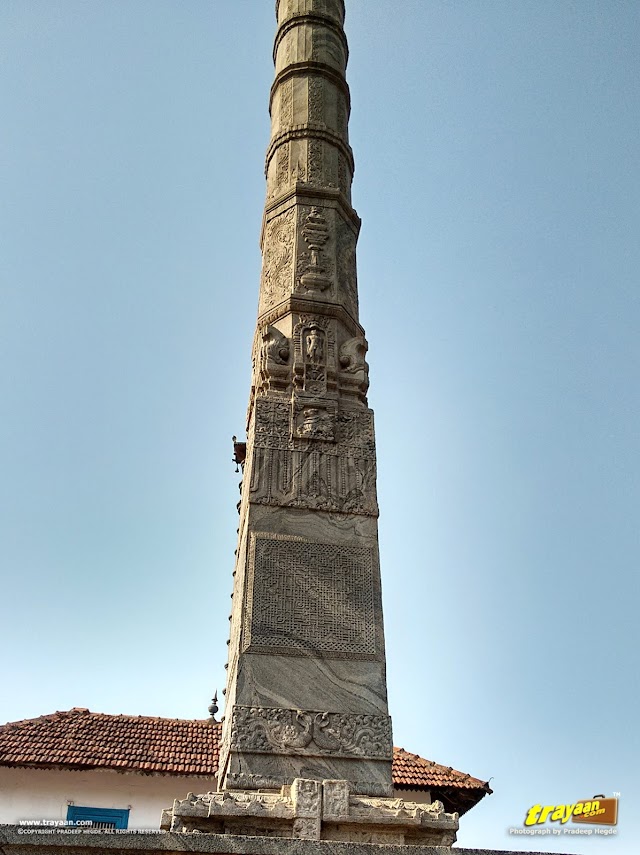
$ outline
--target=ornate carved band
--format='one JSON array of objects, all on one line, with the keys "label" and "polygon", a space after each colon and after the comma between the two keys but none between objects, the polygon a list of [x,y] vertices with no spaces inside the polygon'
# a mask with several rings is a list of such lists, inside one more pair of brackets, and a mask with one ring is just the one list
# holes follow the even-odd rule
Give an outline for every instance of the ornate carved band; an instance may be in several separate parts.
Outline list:
[{"label": "ornate carved band", "polygon": [[259,397],[255,403],[253,444],[257,448],[275,448],[292,451],[314,451],[337,455],[349,455],[371,461],[375,461],[375,443],[372,411],[364,408],[340,409],[335,416],[335,440],[309,442],[295,430],[298,401],[294,401],[293,408],[289,398],[278,398],[274,397]]},{"label": "ornate carved band", "polygon": [[323,756],[327,755],[382,760],[392,760],[392,742],[391,721],[390,717],[362,714],[349,714],[234,705],[232,716],[231,751],[293,755]]},{"label": "ornate carved band", "polygon": [[324,126],[314,126],[310,124],[303,125],[284,130],[275,136],[270,143],[265,160],[265,174],[267,173],[270,161],[278,147],[293,140],[315,140],[328,143],[338,148],[346,159],[352,174],[355,169],[354,159],[352,149],[340,136]]},{"label": "ornate carved band", "polygon": [[275,36],[273,52],[273,59],[275,64],[278,47],[280,43],[286,34],[292,29],[301,25],[312,25],[328,28],[332,30],[342,43],[345,54],[348,58],[348,45],[345,33],[341,22],[337,21],[333,18],[326,14],[317,11],[312,13],[303,13],[295,17],[289,18],[281,24]]},{"label": "ornate carved band", "polygon": [[310,73],[320,74],[340,89],[346,100],[348,110],[350,113],[351,106],[350,91],[344,75],[332,67],[324,63],[312,60],[288,64],[282,71],[278,73],[270,90],[269,109],[271,110],[274,98],[277,91],[278,87],[291,78],[296,77],[305,76]]}]

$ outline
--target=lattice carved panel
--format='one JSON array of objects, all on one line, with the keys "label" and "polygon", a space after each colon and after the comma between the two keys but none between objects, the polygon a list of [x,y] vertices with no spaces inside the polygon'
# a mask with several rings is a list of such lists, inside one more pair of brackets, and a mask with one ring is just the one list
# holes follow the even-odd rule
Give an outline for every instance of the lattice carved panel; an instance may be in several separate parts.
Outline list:
[{"label": "lattice carved panel", "polygon": [[293,655],[311,652],[328,657],[374,657],[376,653],[376,626],[374,552],[371,548],[310,542],[301,538],[272,534],[253,533],[251,543],[249,597],[244,649],[253,652],[274,652]]}]

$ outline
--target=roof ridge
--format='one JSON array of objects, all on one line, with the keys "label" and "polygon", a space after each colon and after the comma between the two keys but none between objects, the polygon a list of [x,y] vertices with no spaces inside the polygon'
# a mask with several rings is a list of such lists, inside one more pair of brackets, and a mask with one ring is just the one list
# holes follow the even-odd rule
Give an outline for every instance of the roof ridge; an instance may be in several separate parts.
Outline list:
[{"label": "roof ridge", "polygon": [[40,715],[36,717],[12,721],[0,725],[0,731],[11,728],[38,722],[51,721],[52,722],[71,715],[76,710],[80,708],[73,708],[72,710],[62,711],[56,711],[52,713]]},{"label": "roof ridge", "polygon": [[86,717],[133,720],[145,720],[157,722],[177,722],[197,725],[214,724],[221,727],[221,722],[212,722],[208,719],[195,719],[160,716],[137,715],[122,713],[107,713],[92,711],[88,708],[74,707],[68,710],[57,711],[32,718],[12,721],[0,725],[0,730],[36,722],[49,721],[54,721],[70,717]]}]

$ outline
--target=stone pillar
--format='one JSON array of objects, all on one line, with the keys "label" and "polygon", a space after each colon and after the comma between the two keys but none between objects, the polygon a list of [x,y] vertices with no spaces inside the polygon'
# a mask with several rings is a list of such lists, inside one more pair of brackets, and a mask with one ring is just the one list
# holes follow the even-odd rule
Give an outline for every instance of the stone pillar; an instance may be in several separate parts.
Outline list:
[{"label": "stone pillar", "polygon": [[346,780],[352,794],[391,795],[392,735],[387,703],[377,526],[376,468],[373,414],[367,405],[368,372],[365,334],[359,323],[355,252],[360,221],[350,202],[354,160],[348,140],[349,91],[345,76],[348,52],[344,29],[344,0],[278,0],[274,51],[275,75],[270,98],[272,125],[266,160],[267,194],[261,240],[263,258],[249,410],[229,648],[228,675],[219,780],[220,790],[277,790],[296,781]]}]

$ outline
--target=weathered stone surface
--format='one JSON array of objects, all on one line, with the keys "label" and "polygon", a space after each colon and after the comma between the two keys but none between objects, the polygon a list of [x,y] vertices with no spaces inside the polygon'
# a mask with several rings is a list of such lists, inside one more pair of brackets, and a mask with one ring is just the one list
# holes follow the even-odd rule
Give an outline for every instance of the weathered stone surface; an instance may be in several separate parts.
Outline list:
[{"label": "weathered stone surface", "polygon": [[388,760],[393,754],[390,718],[361,714],[333,713],[258,707],[244,707],[236,705],[233,711],[234,718],[231,739],[231,746],[249,752],[276,754],[306,754],[310,756],[346,756]]},{"label": "weathered stone surface", "polygon": [[[32,855],[36,852],[51,855],[80,855],[86,853],[97,855],[125,852],[163,853],[163,855],[181,855],[185,852],[201,853],[205,855],[457,855],[518,855],[513,851],[455,848],[426,845],[398,845],[393,847],[372,843],[241,836],[218,834],[138,833],[125,831],[112,834],[91,832],[74,829],[72,834],[55,831],[50,834],[30,829],[28,835],[22,827],[0,825],[0,844],[5,855]],[[554,855],[554,853],[532,852],[528,855]]]},{"label": "weathered stone surface", "polygon": [[250,571],[243,650],[284,654],[312,653],[329,657],[376,656],[375,608],[373,577],[375,556],[372,548],[313,541],[293,536],[254,532],[251,536]]},{"label": "weathered stone surface", "polygon": [[163,828],[176,832],[196,832],[242,834],[257,836],[397,844],[420,844],[449,845],[454,841],[458,825],[458,815],[445,813],[441,803],[421,804],[397,798],[375,798],[352,794],[353,785],[345,780],[316,780],[295,778],[290,786],[283,786],[280,793],[236,792],[210,793],[196,796],[190,792],[185,800],[176,800],[172,812],[163,815]]}]

